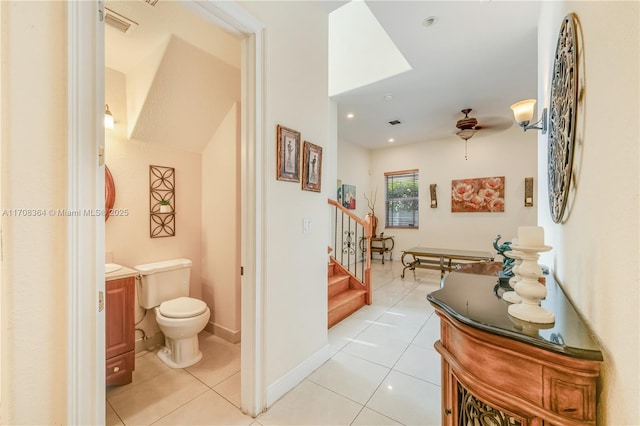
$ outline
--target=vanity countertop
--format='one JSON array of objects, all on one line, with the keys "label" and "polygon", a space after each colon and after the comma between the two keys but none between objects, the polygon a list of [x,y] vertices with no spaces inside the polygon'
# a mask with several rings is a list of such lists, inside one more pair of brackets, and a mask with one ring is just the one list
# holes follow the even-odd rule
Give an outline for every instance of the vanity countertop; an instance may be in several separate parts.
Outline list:
[{"label": "vanity countertop", "polygon": [[120,268],[114,271],[105,274],[105,281],[108,281],[118,279],[126,278],[135,276],[139,273],[136,270],[122,266]]}]

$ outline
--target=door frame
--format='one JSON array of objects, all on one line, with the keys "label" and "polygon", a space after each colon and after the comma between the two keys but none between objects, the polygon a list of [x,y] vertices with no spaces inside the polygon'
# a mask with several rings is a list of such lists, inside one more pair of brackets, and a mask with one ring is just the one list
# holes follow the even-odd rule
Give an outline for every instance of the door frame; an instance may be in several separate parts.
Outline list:
[{"label": "door frame", "polygon": [[[266,391],[264,368],[264,312],[263,217],[264,109],[264,25],[236,2],[213,0],[189,0],[185,5],[202,17],[242,37],[241,106],[241,260],[244,271],[241,281],[241,330],[242,340],[241,363],[241,410],[255,418],[266,406]],[[67,264],[68,284],[67,307],[67,423],[72,424],[103,424],[105,420],[105,342],[104,311],[99,310],[99,299],[104,293],[104,252],[104,220],[99,216],[92,220],[70,219],[67,235]],[[97,161],[104,147],[103,113],[104,103],[104,2],[99,0],[88,2],[67,2],[68,125],[68,178],[67,191],[69,208],[102,208],[104,189],[104,166]]]}]

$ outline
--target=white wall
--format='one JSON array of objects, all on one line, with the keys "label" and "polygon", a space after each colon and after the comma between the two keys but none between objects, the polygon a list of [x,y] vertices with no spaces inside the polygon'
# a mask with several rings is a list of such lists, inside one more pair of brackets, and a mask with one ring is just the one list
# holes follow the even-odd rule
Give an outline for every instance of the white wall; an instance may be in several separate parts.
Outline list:
[{"label": "white wall", "polygon": [[[105,98],[116,120],[115,129],[105,131],[105,158],[114,180],[116,191],[114,210],[125,210],[128,214],[121,216],[110,216],[105,225],[106,251],[112,253],[112,261],[131,268],[140,264],[177,258],[187,258],[192,260],[190,295],[196,298],[201,298],[201,238],[202,192],[201,155],[161,145],[126,138],[127,118],[126,112],[125,75],[107,68],[105,74]],[[149,165],[175,167],[176,202],[175,237],[150,238],[149,191]],[[159,330],[152,315],[139,325],[149,337]],[[136,308],[136,323],[143,317],[143,308]]]},{"label": "white wall", "polygon": [[[2,342],[1,424],[66,424],[67,294],[66,217],[47,216],[2,216],[2,313],[0,334]],[[2,149],[2,209],[66,209],[66,185],[67,171],[66,148],[66,94],[67,83],[65,26],[60,24],[66,21],[66,8],[63,2],[0,2],[2,10],[1,40],[2,44],[1,73],[2,95],[1,137]]]},{"label": "white wall", "polygon": [[[639,115],[639,2],[545,2],[541,15],[539,31],[539,102],[548,103],[550,77],[557,37],[563,17],[570,12],[576,12],[581,30],[579,35],[582,61],[579,72],[582,91],[577,126],[576,151],[571,208],[564,224],[553,224],[545,197],[539,200],[539,222],[546,230],[546,242],[555,248],[544,259],[554,270],[558,280],[601,342],[605,360],[603,365],[598,424],[621,425],[636,425],[640,423],[639,361],[639,233],[639,135],[637,123]],[[542,137],[538,155],[540,183],[546,187],[546,137]]]},{"label": "white wall", "polygon": [[[326,258],[329,217],[327,199],[335,193],[335,174],[324,174],[328,164],[336,160],[336,139],[331,129],[335,129],[335,110],[327,98],[327,13],[312,2],[241,2],[253,15],[266,25],[265,43],[266,61],[264,89],[265,93],[264,200],[264,263],[266,362],[265,377],[268,388],[267,400],[292,386],[291,371],[302,364],[309,366],[313,359],[324,360],[328,356],[327,343],[327,269]],[[321,193],[302,191],[301,184],[276,180],[276,128],[278,124],[300,131],[303,139],[323,147],[323,176]],[[311,219],[311,233],[303,234],[303,218]]]},{"label": "white wall", "polygon": [[[536,225],[537,211],[535,207],[524,207],[524,178],[537,176],[536,156],[537,150],[535,134],[531,132],[524,133],[515,124],[507,130],[498,133],[482,134],[482,129],[468,143],[468,159],[465,161],[464,142],[454,135],[448,138],[415,144],[393,146],[371,152],[371,189],[379,188],[375,212],[379,219],[378,231],[395,237],[394,258],[400,259],[403,250],[416,246],[490,251],[495,254],[492,243],[498,233],[502,235],[501,242],[510,241],[517,235],[517,226]],[[419,229],[385,229],[385,187],[384,172],[419,169]],[[501,213],[451,213],[451,181],[458,179],[487,177],[505,176],[505,211]],[[430,208],[430,184],[437,184],[437,208]],[[537,188],[537,179],[534,179],[534,192]]]},{"label": "white wall", "polygon": [[221,124],[202,154],[202,232],[201,236],[202,278],[202,298],[212,309],[209,330],[229,341],[236,342],[240,341],[240,218],[240,169],[239,160],[240,138],[240,106],[236,103],[227,113]]},{"label": "white wall", "polygon": [[[362,218],[369,212],[368,204],[364,197],[365,195],[372,201],[372,191],[375,192],[376,188],[371,188],[371,178],[370,174],[371,158],[370,151],[363,147],[349,142],[345,140],[340,140],[338,144],[338,179],[342,180],[343,184],[352,185],[356,187],[356,209],[352,212]],[[384,199],[384,188],[380,186],[377,190],[377,199]],[[330,198],[336,199],[336,195],[334,190],[334,194],[330,194]]]}]

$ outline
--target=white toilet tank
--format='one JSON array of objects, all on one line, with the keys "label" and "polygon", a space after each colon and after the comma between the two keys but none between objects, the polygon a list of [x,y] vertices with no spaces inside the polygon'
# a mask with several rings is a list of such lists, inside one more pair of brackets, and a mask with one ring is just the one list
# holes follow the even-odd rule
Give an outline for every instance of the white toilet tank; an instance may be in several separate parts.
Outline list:
[{"label": "white toilet tank", "polygon": [[141,279],[139,282],[138,293],[139,305],[145,309],[149,309],[160,305],[162,302],[184,296],[188,298],[189,294],[190,270],[191,272],[192,261],[188,259],[174,259],[169,260],[139,265],[134,267],[141,275]]}]

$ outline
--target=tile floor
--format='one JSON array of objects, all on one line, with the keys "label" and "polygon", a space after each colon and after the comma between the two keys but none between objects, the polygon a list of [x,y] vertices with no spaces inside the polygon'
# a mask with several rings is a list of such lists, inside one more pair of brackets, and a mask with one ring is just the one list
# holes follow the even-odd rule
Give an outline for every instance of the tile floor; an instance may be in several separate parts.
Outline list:
[{"label": "tile floor", "polygon": [[133,384],[107,389],[107,425],[244,425],[261,426],[284,425],[440,425],[440,357],[432,347],[439,335],[439,322],[426,298],[426,294],[440,287],[438,271],[419,270],[400,279],[402,264],[398,261],[386,261],[384,266],[376,259],[372,264],[373,304],[365,307],[329,330],[329,342],[332,356],[327,362],[258,417],[254,419],[240,413],[240,348],[205,332],[199,336],[204,356],[202,362],[186,369],[172,369],[165,366],[153,352],[138,354]]}]

